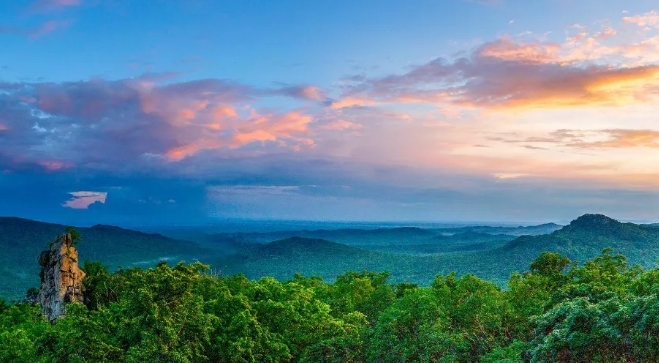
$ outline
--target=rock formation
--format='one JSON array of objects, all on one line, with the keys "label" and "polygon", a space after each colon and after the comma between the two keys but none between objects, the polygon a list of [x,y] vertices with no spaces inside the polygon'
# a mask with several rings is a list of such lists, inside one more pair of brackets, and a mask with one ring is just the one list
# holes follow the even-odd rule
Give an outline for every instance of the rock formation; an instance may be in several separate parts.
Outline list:
[{"label": "rock formation", "polygon": [[38,299],[41,306],[42,313],[47,317],[50,322],[65,314],[65,303],[76,301],[83,302],[82,289],[82,280],[86,274],[78,267],[78,253],[73,244],[71,234],[63,234],[57,238],[57,240],[51,244],[49,249],[42,252],[39,257],[39,263],[41,267],[41,286]]}]

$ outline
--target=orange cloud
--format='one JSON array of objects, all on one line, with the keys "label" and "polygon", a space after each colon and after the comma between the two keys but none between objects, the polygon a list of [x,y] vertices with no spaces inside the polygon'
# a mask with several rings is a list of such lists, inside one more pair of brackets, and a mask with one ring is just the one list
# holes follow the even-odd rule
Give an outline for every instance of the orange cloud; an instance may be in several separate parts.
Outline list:
[{"label": "orange cloud", "polygon": [[[333,103],[330,108],[338,109],[347,107],[399,103],[426,103],[444,107],[452,104],[463,108],[492,109],[521,109],[612,106],[618,107],[631,104],[657,102],[659,83],[659,35],[649,36],[647,32],[621,32],[608,26],[592,32],[588,27],[579,25],[569,28],[570,33],[563,42],[526,41],[504,37],[477,47],[470,56],[450,61],[439,57],[406,73],[371,79],[355,76],[352,85],[343,97]],[[659,27],[659,13],[653,11],[642,15],[625,17],[622,22],[636,24],[643,27],[654,26]]]},{"label": "orange cloud", "polygon": [[479,48],[477,52],[479,56],[494,58],[511,61],[517,61],[537,63],[546,63],[558,61],[560,54],[560,45],[555,43],[548,43],[544,44],[536,43],[516,43],[508,38],[503,38],[498,41],[487,43]]},{"label": "orange cloud", "polygon": [[582,148],[633,148],[638,147],[659,148],[659,131],[653,130],[612,129],[614,130],[602,130],[598,132],[605,135],[609,138],[607,140],[587,142],[588,141],[577,141],[567,145]]},{"label": "orange cloud", "polygon": [[[513,139],[494,137],[489,140],[500,141],[506,143],[537,144],[556,144],[564,146],[588,149],[607,148],[635,148],[639,147],[654,148],[659,148],[659,130],[637,129],[605,129],[603,130],[559,130],[552,132],[548,137],[530,137],[518,139]],[[524,146],[528,148],[529,144]]]},{"label": "orange cloud", "polygon": [[[309,132],[308,126],[314,118],[299,111],[293,111],[280,115],[260,115],[252,109],[252,118],[242,122],[235,120],[225,125],[224,129],[232,132],[233,136],[229,138],[218,135],[206,135],[184,145],[168,150],[164,155],[171,161],[178,161],[202,151],[227,147],[232,148],[237,148],[252,142],[259,142],[283,140],[293,140],[298,145],[313,145],[313,140],[297,138]],[[220,117],[231,117],[238,116],[234,109],[227,106],[215,110]],[[223,129],[220,124],[213,124],[204,126],[214,130]]]},{"label": "orange cloud", "polygon": [[210,122],[205,125],[208,129],[217,131],[222,130],[224,122],[227,120],[237,118],[238,114],[234,107],[227,105],[222,105],[213,109],[211,113]]},{"label": "orange cloud", "polygon": [[179,161],[185,158],[195,154],[202,150],[219,148],[225,146],[224,144],[218,141],[208,140],[198,140],[190,144],[172,149],[166,152],[166,156],[169,160],[174,161]]},{"label": "orange cloud", "polygon": [[245,132],[236,134],[235,139],[237,142],[236,146],[246,144],[253,141],[271,141],[276,140],[277,137],[270,132],[266,130],[255,130],[253,131]]}]

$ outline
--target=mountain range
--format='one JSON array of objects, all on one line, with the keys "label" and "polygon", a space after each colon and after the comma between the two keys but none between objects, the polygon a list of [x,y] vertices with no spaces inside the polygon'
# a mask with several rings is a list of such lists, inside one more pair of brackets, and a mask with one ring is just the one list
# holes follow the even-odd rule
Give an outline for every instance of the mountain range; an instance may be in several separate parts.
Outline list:
[{"label": "mountain range", "polygon": [[[292,278],[295,273],[320,276],[329,281],[349,270],[389,271],[393,282],[409,281],[425,285],[430,283],[436,274],[454,272],[461,274],[472,273],[497,282],[503,286],[512,271],[523,271],[543,251],[559,252],[575,261],[583,261],[596,257],[606,246],[628,256],[630,263],[652,268],[659,257],[659,228],[655,225],[622,223],[603,215],[586,214],[564,226],[549,224],[536,226],[502,227],[479,226],[451,228],[423,228],[409,227],[366,229],[310,230],[249,233],[231,233],[209,234],[193,229],[175,232],[165,229],[162,234],[141,232],[112,226],[100,225],[78,229],[84,241],[79,245],[80,259],[101,261],[113,269],[119,267],[151,266],[160,260],[175,262],[200,260],[222,274],[243,273],[252,279],[270,275],[280,279]],[[7,278],[0,280],[0,297],[16,298],[28,288],[38,285],[37,255],[48,243],[65,230],[66,226],[10,217],[0,217],[0,247],[5,252],[0,255],[0,269]]]}]

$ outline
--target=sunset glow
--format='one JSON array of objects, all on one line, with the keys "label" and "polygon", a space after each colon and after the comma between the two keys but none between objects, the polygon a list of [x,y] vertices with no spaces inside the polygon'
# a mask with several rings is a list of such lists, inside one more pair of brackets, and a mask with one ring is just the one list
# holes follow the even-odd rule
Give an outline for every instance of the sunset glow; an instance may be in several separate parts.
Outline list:
[{"label": "sunset glow", "polygon": [[[603,212],[622,219],[650,220],[659,218],[659,12],[656,1],[563,2],[545,1],[422,1],[410,10],[395,2],[274,2],[252,6],[243,2],[172,1],[165,4],[74,0],[3,1],[0,22],[3,56],[0,62],[0,171],[0,214],[8,214],[17,203],[31,204],[21,210],[26,217],[65,213],[91,219],[134,218],[151,213],[194,220],[229,217],[301,219],[528,221],[567,220],[584,212]],[[144,201],[178,201],[166,205]]]}]

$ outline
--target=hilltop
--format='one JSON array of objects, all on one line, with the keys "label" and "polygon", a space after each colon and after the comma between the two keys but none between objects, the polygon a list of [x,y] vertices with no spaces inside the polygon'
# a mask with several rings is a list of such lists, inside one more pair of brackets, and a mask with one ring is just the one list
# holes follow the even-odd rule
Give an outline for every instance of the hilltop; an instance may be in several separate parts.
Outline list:
[{"label": "hilltop", "polygon": [[[76,228],[84,241],[78,245],[81,260],[99,260],[113,269],[119,266],[127,267],[143,265],[152,265],[161,259],[178,261],[183,260],[190,261],[214,254],[214,252],[190,242],[171,239],[158,234],[151,234],[105,225],[96,225],[89,228]],[[34,286],[38,283],[38,267],[36,260],[39,252],[65,230],[67,226],[12,217],[0,217],[0,250],[0,269],[7,278],[0,280],[0,296],[16,296],[24,294],[26,288]]]},{"label": "hilltop", "polygon": [[502,248],[499,254],[514,254],[527,257],[545,251],[561,253],[576,261],[584,261],[597,255],[605,248],[610,247],[617,253],[625,254],[631,264],[640,264],[646,267],[653,267],[659,256],[659,229],[646,225],[641,225],[630,223],[623,223],[601,214],[586,214],[574,220],[568,225],[550,234],[535,236],[522,236],[509,243]]},{"label": "hilltop", "polygon": [[328,280],[333,280],[337,276],[350,270],[381,270],[383,266],[381,262],[387,255],[321,239],[315,239],[299,237],[291,237],[257,246],[245,254],[216,260],[214,264],[226,274],[243,273],[249,277],[256,278],[264,276],[273,276],[279,279],[291,279],[296,272],[308,276],[321,276]]}]

